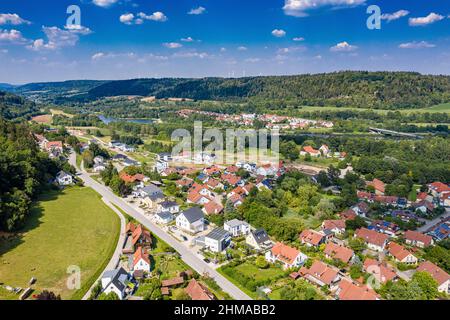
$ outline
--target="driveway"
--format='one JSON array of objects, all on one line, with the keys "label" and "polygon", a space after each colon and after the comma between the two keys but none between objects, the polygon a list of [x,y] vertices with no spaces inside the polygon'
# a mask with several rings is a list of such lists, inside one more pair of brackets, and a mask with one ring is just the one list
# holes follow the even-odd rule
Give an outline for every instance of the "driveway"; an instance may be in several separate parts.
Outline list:
[{"label": "driveway", "polygon": [[[84,181],[85,185],[93,189],[108,201],[117,206],[144,226],[157,236],[174,248],[180,255],[183,261],[197,272],[200,274],[207,274],[226,292],[232,297],[237,300],[251,300],[251,298],[243,292],[236,286],[203,261],[183,245],[177,241],[170,235],[165,232],[141,213],[131,206],[125,201],[113,193],[110,189],[94,180],[83,170],[82,170],[79,177]],[[69,158],[69,163],[75,167],[76,167],[76,155],[72,152]]]}]

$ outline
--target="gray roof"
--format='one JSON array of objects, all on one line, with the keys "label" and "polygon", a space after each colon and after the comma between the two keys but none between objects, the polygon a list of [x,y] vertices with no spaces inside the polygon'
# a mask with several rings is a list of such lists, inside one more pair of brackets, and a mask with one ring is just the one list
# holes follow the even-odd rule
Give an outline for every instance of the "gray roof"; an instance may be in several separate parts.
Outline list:
[{"label": "gray roof", "polygon": [[255,239],[258,244],[263,243],[267,241],[270,241],[270,239],[267,233],[264,229],[258,229],[254,231],[252,231],[252,233]]},{"label": "gray roof", "polygon": [[[121,291],[123,291],[126,287],[125,283],[128,278],[128,274],[121,266],[121,268],[113,270],[105,271],[105,272],[102,277],[103,278],[111,278],[110,284],[111,283],[117,288]],[[108,286],[110,285],[109,283]]]},{"label": "gray roof", "polygon": [[201,209],[197,207],[192,207],[194,208],[191,208],[182,212],[182,213],[188,221],[190,223],[192,223],[204,218],[204,214]]},{"label": "gray roof", "polygon": [[162,219],[164,220],[168,219],[172,219],[174,215],[169,212],[164,211],[162,212],[158,212],[157,215],[158,216]]},{"label": "gray roof", "polygon": [[235,227],[237,227],[241,225],[248,225],[248,223],[247,222],[236,219],[235,219],[225,222],[225,224],[232,228]]},{"label": "gray roof", "polygon": [[154,185],[149,185],[144,187],[140,190],[150,196],[151,195],[155,195],[159,194],[163,195],[163,191],[159,188]]},{"label": "gray roof", "polygon": [[207,235],[206,238],[210,238],[219,241],[231,236],[232,235],[228,232],[221,228],[216,228]]},{"label": "gray roof", "polygon": [[170,201],[169,200],[165,201],[159,204],[164,208],[168,208],[176,206],[178,206],[178,203],[174,201]]}]

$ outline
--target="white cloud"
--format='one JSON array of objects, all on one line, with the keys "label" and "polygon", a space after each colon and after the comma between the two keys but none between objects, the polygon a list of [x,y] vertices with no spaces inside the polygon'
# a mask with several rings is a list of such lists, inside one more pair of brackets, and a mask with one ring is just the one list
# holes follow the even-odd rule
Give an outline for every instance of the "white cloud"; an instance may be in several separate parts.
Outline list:
[{"label": "white cloud", "polygon": [[74,29],[64,30],[57,27],[47,27],[43,26],[42,29],[45,34],[47,38],[47,42],[44,41],[44,39],[40,39],[34,40],[31,44],[27,46],[28,49],[36,51],[45,50],[54,50],[59,49],[65,47],[70,47],[74,46],[78,43],[79,39],[79,34],[83,35],[91,33],[88,28],[80,29]]},{"label": "white cloud", "polygon": [[91,34],[92,32],[89,28],[79,25],[67,25],[63,27],[65,28],[65,29],[77,34],[86,35]]},{"label": "white cloud", "polygon": [[286,36],[286,32],[284,30],[280,29],[274,29],[271,33],[273,36],[281,38],[281,37],[285,37]]},{"label": "white cloud", "polygon": [[393,13],[387,14],[383,14],[381,17],[382,20],[387,20],[388,22],[396,20],[406,16],[409,15],[410,12],[406,10],[400,10]]},{"label": "white cloud", "polygon": [[134,14],[130,13],[126,13],[128,14],[122,14],[119,18],[120,22],[121,22],[125,24],[130,25],[132,24],[135,17]]},{"label": "white cloud", "polygon": [[240,46],[236,49],[239,51],[247,51],[248,49],[248,48],[244,46]]},{"label": "white cloud", "polygon": [[5,25],[9,24],[10,25],[15,25],[30,24],[32,23],[28,21],[23,19],[17,14],[12,14],[8,13],[6,14],[0,14],[0,25]]},{"label": "white cloud", "polygon": [[302,46],[290,46],[292,47],[287,47],[278,49],[277,52],[280,56],[281,55],[289,54],[297,52],[302,52],[306,50],[306,47]]},{"label": "white cloud", "polygon": [[335,52],[351,52],[357,50],[358,48],[357,46],[351,45],[347,42],[345,41],[340,43],[330,48],[330,51]]},{"label": "white cloud", "polygon": [[26,41],[26,39],[25,39],[20,31],[14,29],[10,30],[6,30],[0,29],[0,42],[5,41],[15,43],[22,43]]},{"label": "white cloud", "polygon": [[119,0],[95,0],[91,1],[96,5],[105,8],[109,7],[117,2]]},{"label": "white cloud", "polygon": [[174,53],[173,56],[175,58],[195,58],[204,59],[210,57],[210,56],[208,53],[204,52],[176,52],[178,53]]},{"label": "white cloud", "polygon": [[146,14],[142,12],[138,13],[138,15],[141,19],[155,21],[160,22],[164,22],[168,20],[167,16],[162,12],[157,11],[150,15],[146,15]]},{"label": "white cloud", "polygon": [[351,7],[363,4],[367,1],[365,0],[285,0],[285,4],[283,8],[286,15],[298,17],[304,17],[308,15],[307,11],[314,10],[323,7]]},{"label": "white cloud", "polygon": [[295,37],[291,40],[298,42],[299,42],[306,40],[302,37]]},{"label": "white cloud", "polygon": [[93,60],[98,60],[106,56],[105,55],[103,52],[98,52],[100,53],[96,53],[90,58]]},{"label": "white cloud", "polygon": [[170,42],[168,43],[163,43],[163,47],[164,46],[167,48],[171,49],[175,49],[183,47],[183,45],[179,43],[175,42]]},{"label": "white cloud", "polygon": [[399,44],[399,48],[404,49],[416,49],[429,48],[433,48],[437,46],[435,45],[424,41],[416,42],[418,41],[414,41],[412,42]]},{"label": "white cloud", "polygon": [[220,52],[225,52],[228,50],[224,47],[221,47],[220,50]]},{"label": "white cloud", "polygon": [[409,25],[412,26],[425,26],[444,19],[446,17],[435,13],[433,12],[428,15],[429,16],[424,17],[410,18],[409,21]]},{"label": "white cloud", "polygon": [[244,62],[252,63],[256,63],[262,60],[259,58],[249,58],[244,60],[246,61]]},{"label": "white cloud", "polygon": [[200,42],[200,40],[196,40],[193,38],[189,36],[189,37],[179,39],[183,42]]},{"label": "white cloud", "polygon": [[201,6],[197,7],[199,8],[194,8],[189,11],[188,14],[191,15],[200,15],[206,12],[206,8],[205,8]]}]

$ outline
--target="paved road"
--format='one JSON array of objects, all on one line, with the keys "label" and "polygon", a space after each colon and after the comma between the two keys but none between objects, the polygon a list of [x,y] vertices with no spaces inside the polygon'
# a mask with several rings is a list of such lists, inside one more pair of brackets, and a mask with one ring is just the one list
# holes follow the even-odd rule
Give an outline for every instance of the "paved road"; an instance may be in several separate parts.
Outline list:
[{"label": "paved road", "polygon": [[[207,264],[187,248],[150,221],[138,211],[131,206],[125,201],[117,196],[108,188],[92,179],[86,172],[82,171],[79,177],[84,181],[85,185],[92,188],[102,196],[106,200],[117,206],[144,226],[161,239],[167,243],[179,253],[183,261],[197,272],[200,274],[208,273],[210,277],[214,279],[219,286],[232,297],[237,300],[251,300],[251,298],[243,292],[236,286]],[[76,156],[73,152],[69,158],[69,163],[76,167]]]},{"label": "paved road", "polygon": [[426,222],[426,224],[419,228],[418,229],[419,232],[427,232],[428,230],[429,229],[441,221],[441,219],[444,219],[450,217],[450,209],[447,208],[445,213],[436,218],[432,220],[425,220]]}]

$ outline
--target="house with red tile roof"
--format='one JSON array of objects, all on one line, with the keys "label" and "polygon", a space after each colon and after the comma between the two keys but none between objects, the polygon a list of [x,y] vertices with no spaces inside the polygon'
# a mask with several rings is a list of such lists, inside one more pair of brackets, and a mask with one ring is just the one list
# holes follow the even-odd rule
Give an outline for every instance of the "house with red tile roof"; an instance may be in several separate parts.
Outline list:
[{"label": "house with red tile roof", "polygon": [[235,194],[229,198],[228,201],[229,201],[234,205],[232,206],[237,207],[241,205],[242,205],[243,201],[244,201],[243,197],[237,194]]},{"label": "house with red tile roof", "polygon": [[337,299],[342,300],[379,300],[379,297],[374,290],[364,285],[362,286],[355,285],[353,282],[347,279],[343,279],[338,283],[338,288],[335,293],[336,293]]},{"label": "house with red tile roof", "polygon": [[225,171],[226,173],[233,174],[237,173],[239,170],[239,168],[237,166],[233,165],[230,166],[225,169]]},{"label": "house with red tile roof", "polygon": [[385,283],[388,281],[394,280],[398,278],[397,274],[396,273],[393,268],[389,266],[385,263],[380,262],[370,258],[366,258],[363,265],[363,270],[368,273],[374,276],[376,280],[380,283]]},{"label": "house with red tile roof", "polygon": [[387,244],[389,237],[388,235],[384,234],[365,228],[361,228],[356,231],[354,236],[357,238],[360,238],[364,240],[368,246],[368,248],[377,251],[382,252]]},{"label": "house with red tile roof", "polygon": [[427,247],[433,244],[434,244],[434,242],[432,237],[416,231],[415,231],[410,230],[406,231],[403,237],[405,240],[406,244],[407,244],[418,247],[423,248]]},{"label": "house with red tile roof", "polygon": [[330,287],[334,286],[338,283],[340,279],[339,270],[336,268],[329,266],[321,261],[315,260],[309,269],[305,267],[300,267],[299,273],[302,277],[311,282],[321,287],[326,286]]},{"label": "house with red tile roof", "polygon": [[266,252],[265,257],[267,261],[271,263],[280,262],[283,266],[284,269],[288,269],[296,267],[300,267],[307,259],[307,256],[295,248],[286,245],[278,241],[270,250]]},{"label": "house with red tile roof", "polygon": [[350,209],[340,213],[339,216],[344,220],[354,220],[357,216],[357,214],[352,210]]},{"label": "house with red tile roof", "polygon": [[211,178],[206,182],[206,186],[207,186],[211,189],[224,189],[224,185],[218,180],[213,178]]},{"label": "house with red tile roof", "polygon": [[48,141],[45,145],[45,149],[50,152],[50,151],[54,151],[56,150],[62,152],[63,152],[63,145],[62,141]]},{"label": "house with red tile roof", "polygon": [[438,198],[444,193],[450,193],[450,188],[448,185],[441,182],[435,182],[428,185],[429,190],[432,194],[434,197]]},{"label": "house with red tile roof", "polygon": [[197,301],[204,300],[215,300],[215,296],[201,283],[196,280],[197,279],[192,279],[189,283],[185,290],[192,300],[199,300]]},{"label": "house with red tile roof", "polygon": [[196,191],[192,191],[188,193],[187,198],[187,203],[190,203],[200,205],[204,205],[213,200],[208,196],[203,195]]},{"label": "house with red tile roof", "polygon": [[135,271],[139,270],[147,272],[151,272],[151,265],[150,261],[149,256],[142,247],[139,247],[136,251],[133,256],[133,266],[132,270]]},{"label": "house with red tile roof", "polygon": [[239,176],[232,174],[223,174],[221,177],[221,179],[223,182],[232,186],[236,186],[241,182],[241,178]]},{"label": "house with red tile roof", "polygon": [[322,233],[312,230],[304,229],[301,233],[299,237],[301,243],[305,244],[309,247],[317,247],[326,242],[326,236]]},{"label": "house with red tile roof", "polygon": [[211,202],[206,203],[203,208],[202,211],[207,215],[211,215],[218,214],[222,213],[224,209],[222,205],[214,201],[209,201]]},{"label": "house with red tile roof", "polygon": [[352,259],[354,256],[354,251],[351,249],[344,246],[341,246],[332,242],[330,242],[325,245],[324,253],[328,259],[337,259],[345,263],[349,263]]},{"label": "house with red tile roof", "polygon": [[191,187],[194,182],[194,180],[186,177],[184,177],[181,179],[176,181],[176,185],[180,187]]},{"label": "house with red tile roof", "polygon": [[401,245],[398,244],[394,242],[390,242],[388,245],[388,254],[393,257],[395,261],[408,264],[416,264],[418,261],[417,257],[416,257],[409,251]]},{"label": "house with red tile roof", "polygon": [[417,271],[427,272],[428,273],[437,281],[438,285],[438,291],[441,292],[448,294],[450,293],[450,275],[443,270],[439,267],[429,261],[425,261],[421,263],[417,269]]},{"label": "house with red tile roof", "polygon": [[151,234],[148,230],[144,229],[142,225],[140,223],[135,229],[132,234],[132,244],[135,248],[138,247],[151,247],[152,243],[152,238]]},{"label": "house with red tile roof", "polygon": [[374,181],[370,181],[366,183],[367,186],[371,186],[374,188],[376,196],[377,195],[384,195],[385,191],[385,184],[384,182],[376,178],[372,180]]},{"label": "house with red tile roof", "polygon": [[336,235],[341,235],[345,232],[346,226],[345,220],[343,219],[339,219],[341,220],[324,220],[321,226],[322,230],[329,230],[335,234]]},{"label": "house with red tile roof", "polygon": [[216,175],[221,173],[221,169],[217,166],[214,165],[214,166],[209,167],[204,169],[203,172],[209,176]]},{"label": "house with red tile roof", "polygon": [[319,150],[317,150],[310,146],[304,146],[300,152],[300,155],[304,156],[308,154],[312,157],[320,157],[321,154]]}]

